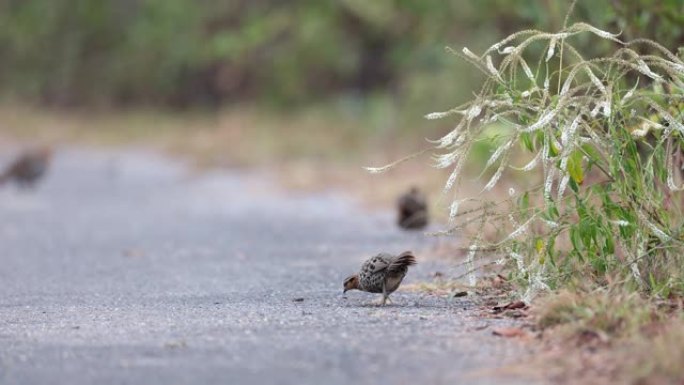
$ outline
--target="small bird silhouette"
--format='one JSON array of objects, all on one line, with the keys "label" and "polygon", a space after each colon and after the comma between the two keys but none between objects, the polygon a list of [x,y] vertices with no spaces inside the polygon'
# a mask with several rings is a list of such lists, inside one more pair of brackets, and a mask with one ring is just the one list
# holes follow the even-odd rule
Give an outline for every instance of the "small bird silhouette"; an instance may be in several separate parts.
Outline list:
[{"label": "small bird silhouette", "polygon": [[408,192],[400,196],[397,202],[398,210],[398,220],[397,222],[400,227],[406,229],[421,229],[427,226],[428,222],[428,213],[427,200],[425,196],[417,187],[413,186]]},{"label": "small bird silhouette", "polygon": [[20,154],[6,169],[0,176],[0,185],[10,181],[16,182],[19,186],[29,188],[34,186],[47,171],[52,155],[52,149],[46,146],[28,150]]},{"label": "small bird silhouette", "polygon": [[408,271],[408,267],[416,264],[416,259],[411,251],[407,251],[396,256],[386,253],[381,253],[369,259],[362,264],[360,272],[347,277],[344,282],[344,293],[355,289],[372,293],[383,293],[381,304],[385,306],[390,294],[397,290]]}]

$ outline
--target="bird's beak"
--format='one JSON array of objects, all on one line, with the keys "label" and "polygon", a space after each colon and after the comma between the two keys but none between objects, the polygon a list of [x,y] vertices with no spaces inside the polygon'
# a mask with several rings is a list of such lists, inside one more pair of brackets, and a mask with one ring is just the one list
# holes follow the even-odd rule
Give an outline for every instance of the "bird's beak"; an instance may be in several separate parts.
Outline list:
[{"label": "bird's beak", "polygon": [[349,291],[345,288],[343,291],[343,294],[346,294],[346,291]]}]

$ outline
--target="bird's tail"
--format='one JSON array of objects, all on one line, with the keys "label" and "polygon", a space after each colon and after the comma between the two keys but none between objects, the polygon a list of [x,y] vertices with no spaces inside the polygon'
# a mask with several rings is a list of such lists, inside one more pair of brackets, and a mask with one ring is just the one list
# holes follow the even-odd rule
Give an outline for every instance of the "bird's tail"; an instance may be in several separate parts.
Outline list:
[{"label": "bird's tail", "polygon": [[416,259],[411,251],[407,251],[402,253],[393,260],[388,268],[390,271],[402,269],[416,264]]}]

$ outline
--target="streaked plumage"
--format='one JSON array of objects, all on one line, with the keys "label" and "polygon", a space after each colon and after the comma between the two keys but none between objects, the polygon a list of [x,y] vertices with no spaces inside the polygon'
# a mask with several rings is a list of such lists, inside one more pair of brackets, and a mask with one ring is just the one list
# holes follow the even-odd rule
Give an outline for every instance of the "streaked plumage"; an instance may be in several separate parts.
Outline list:
[{"label": "streaked plumage", "polygon": [[384,306],[390,294],[394,292],[400,285],[408,270],[408,267],[416,264],[416,259],[412,252],[407,251],[397,256],[386,253],[381,253],[369,259],[362,264],[360,272],[350,276],[344,281],[344,292],[355,289],[372,293],[383,293],[382,303]]},{"label": "streaked plumage", "polygon": [[398,211],[398,218],[397,222],[400,227],[406,229],[421,229],[428,225],[428,208],[426,196],[415,186],[410,189],[410,191],[400,196],[397,203]]}]

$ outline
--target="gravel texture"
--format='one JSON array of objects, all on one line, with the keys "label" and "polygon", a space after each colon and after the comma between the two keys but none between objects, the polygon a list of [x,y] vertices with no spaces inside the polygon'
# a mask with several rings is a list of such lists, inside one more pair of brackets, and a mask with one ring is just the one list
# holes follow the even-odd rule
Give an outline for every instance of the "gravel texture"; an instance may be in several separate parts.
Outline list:
[{"label": "gravel texture", "polygon": [[[379,296],[355,291],[342,296],[342,281],[373,253],[427,249],[435,240],[420,233],[408,233],[395,228],[392,215],[365,211],[337,194],[285,194],[260,177],[237,173],[193,173],[175,162],[140,152],[103,152],[69,148],[58,153],[48,178],[34,191],[21,191],[9,185],[0,190],[0,384],[471,384],[530,383],[500,369],[525,353],[524,344],[492,336],[491,329],[508,321],[477,319],[468,297],[450,300],[400,290],[392,296],[394,304],[383,308],[370,305]],[[430,279],[432,272],[448,268],[439,262],[420,261],[418,266],[411,268],[404,283]]]}]

